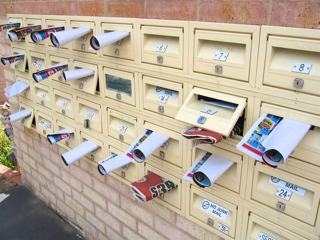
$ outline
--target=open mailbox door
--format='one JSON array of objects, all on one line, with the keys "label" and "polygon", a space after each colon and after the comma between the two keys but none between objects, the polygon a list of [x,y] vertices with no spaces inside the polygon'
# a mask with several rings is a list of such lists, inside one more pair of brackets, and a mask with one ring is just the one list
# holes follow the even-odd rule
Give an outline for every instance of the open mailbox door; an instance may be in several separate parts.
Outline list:
[{"label": "open mailbox door", "polygon": [[203,128],[220,133],[222,135],[228,137],[240,116],[241,116],[243,111],[246,106],[246,98],[239,97],[231,95],[195,87],[192,90],[185,102],[179,111],[175,118],[178,120]]}]

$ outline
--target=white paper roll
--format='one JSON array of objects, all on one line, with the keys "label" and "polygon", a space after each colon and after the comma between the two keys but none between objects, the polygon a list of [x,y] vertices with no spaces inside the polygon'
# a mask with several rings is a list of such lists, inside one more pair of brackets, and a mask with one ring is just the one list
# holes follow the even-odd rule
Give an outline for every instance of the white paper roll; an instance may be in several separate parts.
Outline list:
[{"label": "white paper roll", "polygon": [[93,151],[94,151],[100,147],[100,146],[90,141],[85,141],[81,143],[81,144],[67,152],[61,155],[63,161],[67,166],[83,157]]},{"label": "white paper roll", "polygon": [[115,170],[124,166],[132,162],[132,159],[126,155],[117,156],[116,154],[112,154],[112,155],[105,159],[99,162],[98,169],[101,175],[105,175],[110,173]]},{"label": "white paper roll", "polygon": [[112,32],[108,32],[104,33],[94,36],[91,37],[90,42],[92,48],[96,50],[98,50],[105,47],[106,46],[114,43],[128,36],[131,33],[124,31],[114,31]]},{"label": "white paper roll", "polygon": [[201,187],[208,187],[212,186],[215,181],[221,176],[232,166],[234,162],[222,156],[216,154],[212,154],[199,168],[195,173],[194,171],[193,178],[194,182]]},{"label": "white paper roll", "polygon": [[16,96],[20,94],[24,91],[30,87],[30,85],[26,82],[17,80],[14,84],[5,88],[5,94],[6,98],[10,99],[9,98]]},{"label": "white paper roll", "polygon": [[23,119],[28,117],[32,115],[32,112],[29,110],[26,109],[22,110],[18,112],[14,113],[9,116],[10,122],[15,122]]},{"label": "white paper roll", "polygon": [[87,34],[91,32],[93,30],[89,28],[73,28],[75,29],[71,29],[63,31],[51,33],[50,38],[52,43],[55,47],[59,47],[64,45]]},{"label": "white paper roll", "polygon": [[64,71],[63,74],[63,76],[66,81],[70,81],[79,79],[94,75],[95,73],[95,71],[90,69],[76,69],[74,70]]},{"label": "white paper roll", "polygon": [[145,161],[151,154],[166,142],[166,141],[170,138],[166,136],[156,132],[152,132],[138,147],[133,150],[133,159],[138,162],[140,163]]},{"label": "white paper roll", "polygon": [[262,157],[263,161],[272,166],[277,167],[283,164],[291,153],[302,139],[311,127],[310,124],[307,124],[300,122],[288,119],[283,119],[270,134],[269,136],[265,138],[263,142],[261,143],[266,149]]}]

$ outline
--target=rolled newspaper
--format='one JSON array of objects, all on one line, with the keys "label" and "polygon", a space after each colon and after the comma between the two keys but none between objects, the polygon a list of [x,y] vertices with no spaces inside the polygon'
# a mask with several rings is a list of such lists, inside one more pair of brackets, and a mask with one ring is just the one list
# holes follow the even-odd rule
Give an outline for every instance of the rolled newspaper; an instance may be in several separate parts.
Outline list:
[{"label": "rolled newspaper", "polygon": [[100,146],[88,140],[81,143],[81,144],[67,152],[63,153],[61,156],[63,161],[67,166],[80,159],[90,153],[100,148]]},{"label": "rolled newspaper", "polygon": [[142,143],[133,150],[133,159],[138,162],[140,163],[145,161],[151,154],[165,143],[169,138],[169,137],[164,135],[157,132],[152,132]]},{"label": "rolled newspaper", "polygon": [[13,42],[18,41],[23,39],[29,34],[34,31],[39,30],[41,29],[41,25],[33,25],[29,26],[20,28],[16,28],[9,31],[8,32],[7,34],[9,39]]},{"label": "rolled newspaper", "polygon": [[132,158],[128,157],[127,155],[123,155],[119,156],[115,154],[112,154],[112,155],[103,160],[99,162],[98,166],[98,170],[101,175],[105,175],[110,173],[117,169],[127,165],[128,164],[132,162]]},{"label": "rolled newspaper", "polygon": [[91,76],[95,74],[95,71],[90,69],[76,69],[74,70],[64,71],[63,74],[63,76],[66,81],[70,81],[80,79]]},{"label": "rolled newspaper", "polygon": [[106,46],[114,43],[121,40],[122,39],[127,37],[131,33],[124,31],[115,31],[111,32],[108,32],[97,35],[91,37],[90,42],[91,46],[93,49],[98,50],[105,47]]},{"label": "rolled newspaper", "polygon": [[51,33],[50,38],[53,45],[53,46],[58,47],[60,47],[66,44],[83,36],[93,31],[89,28],[73,28],[75,29],[71,29],[63,31]]},{"label": "rolled newspaper", "polygon": [[32,74],[33,78],[36,82],[38,82],[42,81],[58,72],[69,69],[68,68],[68,64],[60,64],[62,63],[55,65],[47,69],[41,70]]},{"label": "rolled newspaper", "polygon": [[26,118],[32,115],[32,112],[29,110],[25,109],[23,110],[22,110],[18,112],[14,113],[10,115],[9,114],[9,118],[10,122],[15,122]]},{"label": "rolled newspaper", "polygon": [[31,34],[31,38],[34,43],[38,43],[46,39],[50,36],[51,33],[56,32],[64,31],[65,28],[63,26],[61,27],[51,27],[46,29],[42,29],[37,31],[33,31]]},{"label": "rolled newspaper", "polygon": [[9,56],[1,57],[1,61],[3,65],[7,65],[11,64],[15,62],[24,60],[25,56],[24,54],[16,54]]},{"label": "rolled newspaper", "polygon": [[16,96],[20,94],[26,90],[30,87],[30,84],[26,82],[18,80],[13,84],[12,85],[5,88],[4,94],[8,99],[12,97]]}]

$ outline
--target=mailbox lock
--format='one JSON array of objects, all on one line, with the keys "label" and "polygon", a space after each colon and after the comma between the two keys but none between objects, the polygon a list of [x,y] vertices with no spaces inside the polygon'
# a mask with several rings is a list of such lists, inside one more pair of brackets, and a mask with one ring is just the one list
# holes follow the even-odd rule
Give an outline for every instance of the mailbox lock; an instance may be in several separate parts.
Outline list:
[{"label": "mailbox lock", "polygon": [[163,64],[163,56],[157,56],[157,63],[159,64]]},{"label": "mailbox lock", "polygon": [[293,82],[293,87],[297,89],[302,89],[304,85],[304,80],[300,78],[295,78]]},{"label": "mailbox lock", "polygon": [[86,47],[85,43],[82,43],[81,46],[81,50],[84,51],[85,51]]},{"label": "mailbox lock", "polygon": [[62,78],[62,76],[58,76],[58,80],[60,81],[64,80]]},{"label": "mailbox lock", "polygon": [[116,95],[116,99],[120,101],[122,97],[121,98],[121,93],[117,93]]},{"label": "mailbox lock", "polygon": [[210,218],[208,218],[207,221],[207,225],[211,226],[212,228],[214,225],[214,220]]},{"label": "mailbox lock", "polygon": [[79,84],[79,89],[81,89],[82,90],[84,86],[84,84],[82,83]]},{"label": "mailbox lock", "polygon": [[43,130],[43,134],[46,135],[46,130]]},{"label": "mailbox lock", "polygon": [[158,112],[160,113],[164,113],[164,106],[158,106]]},{"label": "mailbox lock", "polygon": [[89,125],[90,121],[89,119],[85,119],[84,122],[84,127],[85,129],[89,129],[90,127],[90,123]]},{"label": "mailbox lock", "polygon": [[126,175],[125,171],[121,171],[121,177],[124,178],[126,177]]},{"label": "mailbox lock", "polygon": [[65,141],[65,145],[68,146],[70,145],[69,141]]},{"label": "mailbox lock", "polygon": [[44,103],[44,100],[41,100],[41,104],[43,107]]},{"label": "mailbox lock", "polygon": [[120,141],[124,141],[124,135],[120,134],[119,135],[119,139]]},{"label": "mailbox lock", "polygon": [[159,153],[160,158],[163,159],[165,158],[165,152],[161,151]]},{"label": "mailbox lock", "polygon": [[120,51],[117,47],[114,51],[114,55],[117,56],[119,56],[120,55]]},{"label": "mailbox lock", "polygon": [[220,65],[215,65],[215,73],[218,74],[222,74],[223,72],[223,67]]},{"label": "mailbox lock", "polygon": [[90,160],[94,161],[95,159],[95,155],[94,154],[90,154]]},{"label": "mailbox lock", "polygon": [[276,209],[281,212],[283,212],[285,209],[286,205],[283,203],[279,201],[278,201],[276,205]]},{"label": "mailbox lock", "polygon": [[63,110],[61,111],[64,116],[66,114],[65,109],[61,109]]}]

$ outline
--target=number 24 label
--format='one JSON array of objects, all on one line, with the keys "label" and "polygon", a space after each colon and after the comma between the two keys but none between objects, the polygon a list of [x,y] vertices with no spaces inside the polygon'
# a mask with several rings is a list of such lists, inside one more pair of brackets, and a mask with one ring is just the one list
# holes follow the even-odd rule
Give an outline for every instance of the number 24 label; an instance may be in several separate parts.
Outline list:
[{"label": "number 24 label", "polygon": [[292,192],[288,190],[282,188],[278,188],[276,192],[276,195],[281,198],[285,200],[290,201],[292,194]]}]

